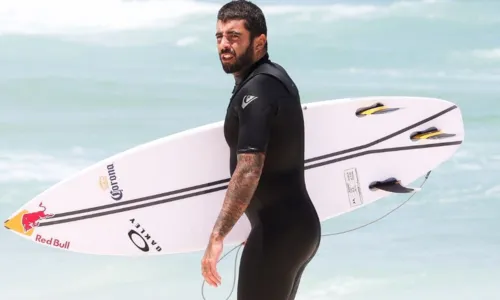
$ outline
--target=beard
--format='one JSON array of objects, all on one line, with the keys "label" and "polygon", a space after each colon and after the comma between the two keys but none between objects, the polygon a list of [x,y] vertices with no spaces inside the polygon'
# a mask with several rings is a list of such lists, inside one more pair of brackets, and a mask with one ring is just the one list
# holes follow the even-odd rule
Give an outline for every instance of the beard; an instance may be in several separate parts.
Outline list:
[{"label": "beard", "polygon": [[[219,58],[221,62],[223,70],[228,74],[239,72],[251,65],[253,62],[253,42],[247,48],[243,54],[239,56],[237,56],[233,49],[224,50],[219,53]],[[235,59],[235,62],[224,62],[221,56],[224,54],[232,54]]]}]

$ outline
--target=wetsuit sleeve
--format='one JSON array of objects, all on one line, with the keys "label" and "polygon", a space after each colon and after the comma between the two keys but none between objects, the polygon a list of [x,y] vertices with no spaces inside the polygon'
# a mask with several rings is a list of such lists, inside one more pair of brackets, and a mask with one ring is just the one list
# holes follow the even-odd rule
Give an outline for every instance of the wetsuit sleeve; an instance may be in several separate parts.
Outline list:
[{"label": "wetsuit sleeve", "polygon": [[240,101],[240,108],[238,109],[239,125],[238,143],[237,148],[237,153],[266,152],[272,126],[275,117],[278,109],[279,98],[286,96],[287,91],[279,81],[271,76],[260,74],[255,77],[246,85],[244,95]]}]

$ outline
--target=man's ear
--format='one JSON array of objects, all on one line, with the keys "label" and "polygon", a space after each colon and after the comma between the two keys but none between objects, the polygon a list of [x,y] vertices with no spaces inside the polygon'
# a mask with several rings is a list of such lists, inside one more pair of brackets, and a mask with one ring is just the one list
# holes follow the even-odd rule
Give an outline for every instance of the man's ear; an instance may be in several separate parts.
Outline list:
[{"label": "man's ear", "polygon": [[256,50],[263,50],[266,43],[267,38],[266,37],[264,34],[261,34],[261,35],[257,37],[256,44]]}]

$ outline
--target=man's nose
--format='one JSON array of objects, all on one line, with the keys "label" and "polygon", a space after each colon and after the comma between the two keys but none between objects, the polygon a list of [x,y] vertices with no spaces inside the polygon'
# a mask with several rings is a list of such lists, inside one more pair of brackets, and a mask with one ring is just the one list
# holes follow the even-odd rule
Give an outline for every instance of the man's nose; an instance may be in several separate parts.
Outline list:
[{"label": "man's nose", "polygon": [[220,44],[222,49],[226,49],[230,47],[230,43],[226,36],[224,36],[226,35],[222,36]]}]

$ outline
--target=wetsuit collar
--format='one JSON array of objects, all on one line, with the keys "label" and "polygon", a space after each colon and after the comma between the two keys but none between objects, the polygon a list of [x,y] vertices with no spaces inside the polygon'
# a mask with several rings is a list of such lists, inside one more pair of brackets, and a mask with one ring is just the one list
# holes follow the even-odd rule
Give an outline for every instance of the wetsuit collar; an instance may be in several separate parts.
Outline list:
[{"label": "wetsuit collar", "polygon": [[234,93],[239,85],[246,80],[251,73],[259,66],[265,63],[270,61],[269,59],[269,55],[267,52],[266,54],[252,65],[237,79],[236,80],[235,85],[233,89],[233,93]]}]

